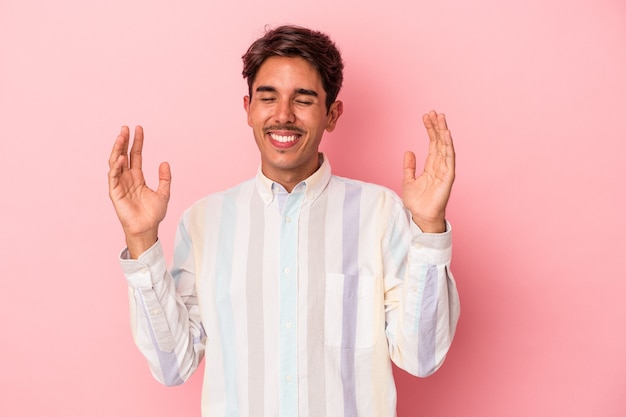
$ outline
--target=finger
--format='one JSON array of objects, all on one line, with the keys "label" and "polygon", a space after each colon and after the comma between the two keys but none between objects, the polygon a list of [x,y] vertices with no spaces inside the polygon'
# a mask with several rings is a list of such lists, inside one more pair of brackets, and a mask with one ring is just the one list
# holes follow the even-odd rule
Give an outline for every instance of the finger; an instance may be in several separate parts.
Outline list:
[{"label": "finger", "polygon": [[134,136],[133,142],[130,153],[130,169],[142,169],[142,152],[144,136],[143,132],[143,128],[140,126],[136,126]]},{"label": "finger", "polygon": [[[428,152],[429,156],[436,156],[440,151],[440,134],[439,130],[438,117],[437,113],[433,109],[428,113],[423,115],[423,121],[427,131],[430,140],[429,145]],[[427,159],[426,167],[424,168],[428,169],[432,163],[432,159]]]},{"label": "finger", "polygon": [[437,117],[438,132],[437,149],[438,154],[443,158],[444,165],[447,169],[448,174],[453,181],[455,172],[455,153],[452,136],[450,131],[448,128],[446,119],[444,114],[439,114]]},{"label": "finger", "polygon": [[159,182],[157,190],[158,193],[164,195],[169,199],[170,195],[171,175],[171,170],[169,164],[166,162],[162,162],[159,167]]},{"label": "finger", "polygon": [[125,141],[124,142],[124,146],[121,153],[126,154],[128,151],[128,145],[130,140],[129,127],[127,126],[122,126],[121,130],[120,135],[124,137]]},{"label": "finger", "polygon": [[453,179],[454,178],[455,166],[455,159],[456,159],[453,141],[450,130],[447,130],[443,138],[444,139],[446,164],[452,172]]},{"label": "finger", "polygon": [[404,157],[403,182],[405,183],[410,182],[415,180],[416,164],[416,158],[413,152],[408,151],[404,153]]},{"label": "finger", "polygon": [[121,155],[126,155],[127,150],[128,146],[129,137],[128,128],[127,126],[122,126],[120,133],[117,137],[115,141],[110,155],[109,162],[109,167],[112,167],[118,160]]},{"label": "finger", "polygon": [[439,115],[436,111],[432,110],[423,116],[423,121],[428,133],[430,139],[429,150],[429,156],[426,162],[425,171],[433,170],[440,162],[443,157],[444,166],[449,168],[452,173],[454,172],[455,162],[455,153],[450,130],[448,128],[445,114],[441,113]]},{"label": "finger", "polygon": [[442,113],[438,114],[432,109],[429,113],[424,115],[424,124],[427,129],[429,137],[431,141],[431,151],[436,152],[441,152],[445,154],[447,151],[446,147],[452,146],[451,134],[447,125],[445,114]]},{"label": "finger", "polygon": [[444,130],[448,130],[445,114],[441,113],[437,115],[436,116],[438,129],[442,131]]},{"label": "finger", "polygon": [[436,111],[432,110],[423,116],[423,120],[425,126],[429,132],[438,133],[443,131],[448,130],[445,114],[441,113],[438,114]]},{"label": "finger", "polygon": [[429,137],[431,141],[439,139],[437,133],[438,127],[437,114],[433,109],[428,113],[423,115],[423,122],[426,129]]},{"label": "finger", "polygon": [[119,178],[123,169],[123,166],[125,166],[125,157],[122,155],[120,155],[117,161],[112,162],[110,165],[110,169],[108,173],[109,196],[113,197],[113,192],[118,186],[120,182]]},{"label": "finger", "polygon": [[437,117],[437,123],[439,131],[439,139],[442,144],[442,151],[446,153],[454,152],[453,147],[452,135],[447,125],[446,118],[444,114],[438,114]]}]

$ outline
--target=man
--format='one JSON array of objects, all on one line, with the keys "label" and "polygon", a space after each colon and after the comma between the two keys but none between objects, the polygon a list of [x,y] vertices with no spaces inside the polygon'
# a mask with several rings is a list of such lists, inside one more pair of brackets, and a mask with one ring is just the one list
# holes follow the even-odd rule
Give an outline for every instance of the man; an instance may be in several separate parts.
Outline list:
[{"label": "man", "polygon": [[337,48],[325,34],[298,27],[284,26],[266,32],[242,57],[249,91],[243,103],[262,160],[256,178],[198,201],[183,214],[177,232],[173,265],[168,273],[158,235],[158,225],[164,218],[169,197],[171,177],[168,163],[161,163],[157,191],[147,188],[141,168],[143,130],[137,126],[129,154],[129,128],[123,127],[110,156],[109,193],[125,233],[127,246],[120,261],[129,283],[133,336],[157,379],[168,386],[183,383],[207,355],[202,400],[203,416],[395,416],[396,394],[390,359],[409,373],[425,377],[439,368],[451,344],[459,313],[458,295],[450,272],[451,238],[445,210],[454,178],[454,150],[444,115],[432,111],[422,118],[431,141],[424,171],[417,177],[414,153],[405,154],[402,200],[387,188],[331,175],[330,162],[318,150],[324,131],[333,131],[343,111],[343,102],[336,100],[342,81],[343,64]]}]

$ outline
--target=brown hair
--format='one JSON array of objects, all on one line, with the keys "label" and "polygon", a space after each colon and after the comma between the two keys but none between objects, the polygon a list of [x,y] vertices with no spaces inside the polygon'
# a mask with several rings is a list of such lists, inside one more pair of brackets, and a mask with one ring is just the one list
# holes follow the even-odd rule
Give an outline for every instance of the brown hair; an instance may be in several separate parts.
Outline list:
[{"label": "brown hair", "polygon": [[264,36],[256,40],[242,57],[244,65],[242,75],[247,80],[250,98],[252,95],[252,86],[255,80],[257,72],[264,61],[271,56],[300,57],[311,63],[319,72],[326,95],[326,107],[328,111],[331,105],[336,99],[342,85],[344,65],[339,51],[332,40],[324,33],[297,26],[282,26],[266,31]]}]

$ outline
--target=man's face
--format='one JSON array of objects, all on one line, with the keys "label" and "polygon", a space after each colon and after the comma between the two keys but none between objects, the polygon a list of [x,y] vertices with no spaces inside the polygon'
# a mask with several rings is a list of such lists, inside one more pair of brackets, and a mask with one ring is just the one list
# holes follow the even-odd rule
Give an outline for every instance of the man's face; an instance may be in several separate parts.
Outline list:
[{"label": "man's face", "polygon": [[289,191],[300,182],[318,170],[318,150],[324,131],[332,131],[342,111],[342,103],[337,101],[332,104],[328,112],[325,104],[326,96],[319,73],[310,63],[299,57],[281,57],[275,56],[266,59],[259,69],[252,87],[252,98],[244,96],[244,107],[247,113],[248,123],[252,128],[255,139],[261,155],[263,173],[269,178],[281,184]]}]

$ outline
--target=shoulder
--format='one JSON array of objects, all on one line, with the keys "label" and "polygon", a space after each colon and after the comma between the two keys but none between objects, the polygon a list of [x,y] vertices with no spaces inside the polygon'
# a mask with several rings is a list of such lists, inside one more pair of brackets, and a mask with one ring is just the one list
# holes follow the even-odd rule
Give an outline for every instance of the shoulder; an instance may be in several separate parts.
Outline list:
[{"label": "shoulder", "polygon": [[331,187],[357,190],[364,196],[371,198],[382,199],[394,204],[398,204],[402,205],[402,200],[395,191],[385,186],[377,184],[340,176],[332,175],[330,183]]},{"label": "shoulder", "polygon": [[185,210],[184,216],[186,217],[211,214],[221,210],[224,205],[229,203],[236,204],[238,200],[250,195],[255,190],[254,179],[249,179],[227,189],[212,193],[198,200]]},{"label": "shoulder", "polygon": [[359,206],[362,214],[369,217],[393,219],[401,219],[406,218],[407,214],[402,200],[395,191],[385,186],[377,184],[349,178],[332,175],[329,185],[329,192],[336,198],[342,198],[358,199],[360,201]]},{"label": "shoulder", "polygon": [[333,176],[329,185],[329,199],[334,200],[334,206],[341,210],[353,210],[349,213],[358,218],[361,232],[365,235],[369,233],[370,238],[376,240],[371,236],[377,236],[386,241],[390,239],[408,239],[410,231],[410,216],[398,194],[386,186],[338,176]]}]

